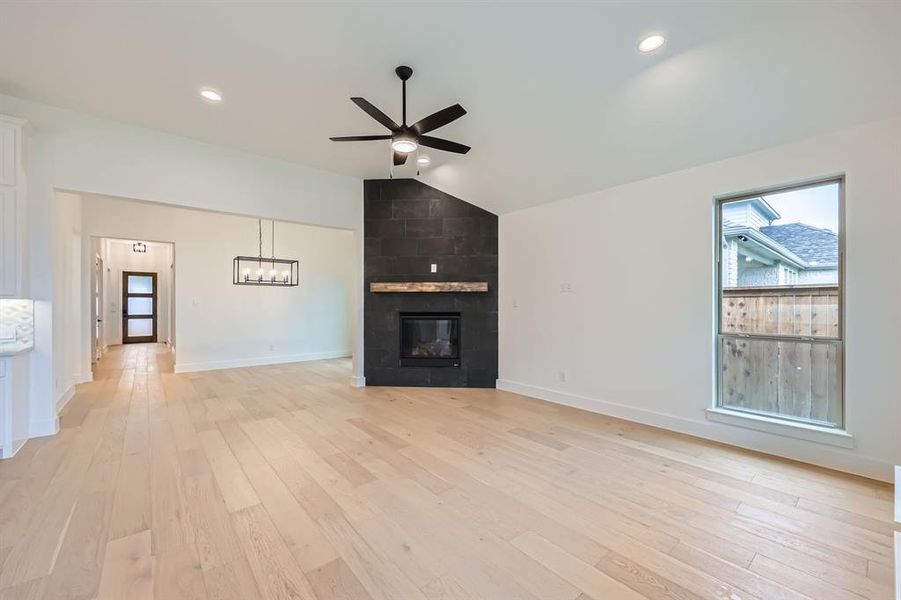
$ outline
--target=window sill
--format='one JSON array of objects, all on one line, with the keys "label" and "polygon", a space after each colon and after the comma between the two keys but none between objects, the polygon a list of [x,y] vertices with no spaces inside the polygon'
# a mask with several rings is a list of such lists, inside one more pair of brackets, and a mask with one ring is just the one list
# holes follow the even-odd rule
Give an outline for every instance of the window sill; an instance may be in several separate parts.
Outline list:
[{"label": "window sill", "polygon": [[787,421],[769,417],[720,408],[709,408],[706,412],[707,420],[783,436],[834,446],[849,448],[854,448],[854,437],[848,431],[814,425]]}]

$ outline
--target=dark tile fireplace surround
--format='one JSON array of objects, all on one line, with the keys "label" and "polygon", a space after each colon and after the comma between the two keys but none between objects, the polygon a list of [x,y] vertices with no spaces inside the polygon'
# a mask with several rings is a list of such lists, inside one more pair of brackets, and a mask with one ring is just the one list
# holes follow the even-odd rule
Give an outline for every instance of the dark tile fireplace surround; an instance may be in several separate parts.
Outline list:
[{"label": "dark tile fireplace surround", "polygon": [[[497,327],[498,216],[413,179],[364,181],[364,266],[365,288],[364,311],[364,367],[367,386],[495,387],[497,375],[498,332]],[[427,282],[432,281],[488,281],[488,292],[369,292],[371,282]],[[431,264],[437,264],[437,273],[430,273]]]}]

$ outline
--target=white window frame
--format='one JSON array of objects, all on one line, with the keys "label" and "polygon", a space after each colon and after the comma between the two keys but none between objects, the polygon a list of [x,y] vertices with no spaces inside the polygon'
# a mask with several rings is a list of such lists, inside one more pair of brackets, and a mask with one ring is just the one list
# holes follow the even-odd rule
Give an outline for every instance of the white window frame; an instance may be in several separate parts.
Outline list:
[{"label": "white window frame", "polygon": [[[707,419],[714,421],[834,445],[849,447],[853,444],[853,437],[846,431],[847,417],[844,364],[845,298],[845,175],[840,174],[746,192],[714,197],[714,203],[715,297],[714,348],[713,364],[714,372],[714,385],[712,405],[707,411]],[[838,184],[838,292],[839,312],[838,333],[836,337],[816,337],[781,334],[746,334],[726,333],[722,332],[723,277],[722,208],[724,204],[784,192],[830,184]],[[722,377],[721,358],[721,348],[724,337],[730,338],[761,339],[815,343],[836,343],[838,389],[840,396],[840,418],[834,426],[815,423],[789,416],[776,415],[724,406],[721,402]]]}]

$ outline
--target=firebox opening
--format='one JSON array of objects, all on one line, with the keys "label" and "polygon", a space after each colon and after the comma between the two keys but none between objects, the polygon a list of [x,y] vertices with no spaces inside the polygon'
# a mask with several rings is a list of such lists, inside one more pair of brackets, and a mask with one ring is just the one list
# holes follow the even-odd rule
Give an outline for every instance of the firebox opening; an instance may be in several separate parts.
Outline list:
[{"label": "firebox opening", "polygon": [[423,366],[430,367],[460,367],[460,313],[400,313],[400,366],[405,367]]}]

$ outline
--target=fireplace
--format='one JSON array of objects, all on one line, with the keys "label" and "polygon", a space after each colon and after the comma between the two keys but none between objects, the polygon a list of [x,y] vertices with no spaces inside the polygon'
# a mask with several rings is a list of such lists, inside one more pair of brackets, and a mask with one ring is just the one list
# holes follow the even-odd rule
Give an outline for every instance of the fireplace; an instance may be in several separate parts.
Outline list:
[{"label": "fireplace", "polygon": [[400,313],[400,367],[460,367],[460,313]]}]

